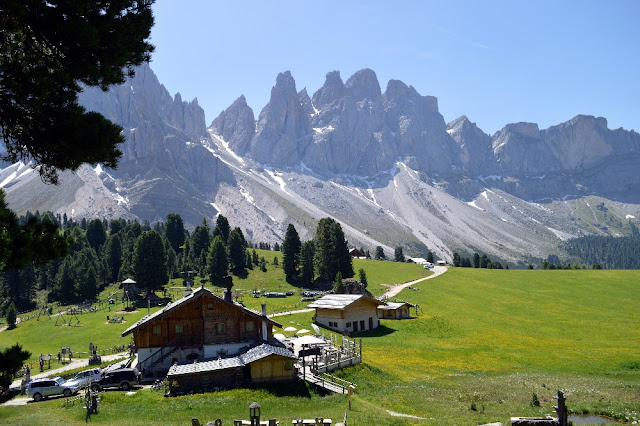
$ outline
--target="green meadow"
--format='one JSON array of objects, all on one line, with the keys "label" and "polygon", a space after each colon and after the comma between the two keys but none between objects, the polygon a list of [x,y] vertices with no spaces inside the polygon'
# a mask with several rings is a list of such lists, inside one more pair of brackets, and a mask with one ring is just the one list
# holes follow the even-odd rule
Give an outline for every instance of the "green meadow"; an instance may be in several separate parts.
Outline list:
[{"label": "green meadow", "polygon": [[[507,425],[509,417],[552,414],[557,389],[564,389],[570,411],[600,414],[619,419],[640,417],[640,305],[637,295],[640,282],[640,271],[578,270],[489,270],[450,268],[447,273],[404,290],[396,298],[420,306],[417,318],[402,321],[382,320],[380,329],[356,335],[363,340],[363,364],[334,373],[358,385],[348,415],[349,425],[411,425],[415,424],[472,425],[500,421]],[[303,384],[251,389],[242,389],[164,399],[158,392],[143,389],[130,396],[120,392],[105,392],[98,415],[92,415],[89,422],[103,424],[186,424],[193,416],[208,422],[220,417],[226,425],[238,418],[248,419],[248,405],[255,400],[262,405],[263,418],[277,417],[284,425],[299,417],[313,418],[319,416],[341,421],[348,406],[348,397],[343,395],[323,395]],[[129,325],[105,325],[104,313],[85,314],[87,324],[79,327],[53,327],[50,321],[28,321],[12,331],[0,333],[0,345],[7,345],[19,339],[30,351],[47,345],[31,339],[42,338],[57,342],[59,329],[65,328],[73,332],[64,339],[84,341],[92,334],[81,329],[100,328],[99,335],[107,339],[113,328],[116,343],[120,330]],[[0,407],[0,423],[23,424],[59,423],[80,424],[88,421],[81,407],[65,408],[62,400],[54,399],[19,407]],[[415,279],[414,274],[429,274],[416,265],[405,271],[406,264],[358,260],[353,269],[366,269],[370,291],[381,295],[385,284],[406,282]],[[310,328],[312,312],[276,317],[283,327]],[[284,292],[287,284],[277,278],[277,267],[263,275],[273,273],[276,278],[257,287]],[[250,288],[254,272],[245,280],[233,280],[237,288]],[[283,304],[290,299],[305,307],[298,298],[266,299],[270,306],[275,299]],[[244,298],[257,306],[264,299]],[[90,328],[89,316],[101,317]],[[531,405],[534,393],[541,406]],[[395,268],[403,269],[397,276],[391,271]],[[33,322],[38,332],[26,326]],[[131,320],[144,313],[131,314]]]}]

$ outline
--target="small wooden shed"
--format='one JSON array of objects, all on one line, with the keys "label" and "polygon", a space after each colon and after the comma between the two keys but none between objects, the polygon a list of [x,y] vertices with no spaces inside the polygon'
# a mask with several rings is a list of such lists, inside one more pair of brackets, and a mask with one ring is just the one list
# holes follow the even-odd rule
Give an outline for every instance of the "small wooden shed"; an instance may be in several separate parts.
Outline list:
[{"label": "small wooden shed", "polygon": [[173,365],[169,370],[167,377],[171,387],[172,394],[180,394],[194,392],[209,391],[219,389],[228,389],[257,383],[290,381],[296,379],[294,365],[295,356],[286,348],[264,343],[238,356],[219,359],[204,360],[199,362],[191,362]]},{"label": "small wooden shed", "polygon": [[411,304],[404,302],[388,302],[385,304],[377,307],[378,317],[381,319],[403,319],[410,318],[410,309],[412,306]]}]

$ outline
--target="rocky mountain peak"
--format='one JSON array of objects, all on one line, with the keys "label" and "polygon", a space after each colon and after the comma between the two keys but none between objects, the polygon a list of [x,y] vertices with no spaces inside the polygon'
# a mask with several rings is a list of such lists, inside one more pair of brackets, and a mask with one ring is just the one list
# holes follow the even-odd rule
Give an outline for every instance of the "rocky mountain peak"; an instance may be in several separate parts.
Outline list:
[{"label": "rocky mountain peak", "polygon": [[214,119],[210,127],[214,133],[222,137],[229,145],[231,149],[244,155],[249,150],[251,141],[255,133],[255,119],[253,111],[247,104],[244,95],[242,95],[234,101],[230,107],[220,113],[218,117]]},{"label": "rocky mountain peak", "polygon": [[345,87],[348,96],[352,97],[354,100],[359,101],[367,99],[376,102],[381,101],[382,97],[380,86],[375,72],[371,69],[365,68],[353,74],[346,82]]},{"label": "rocky mountain peak", "polygon": [[508,124],[499,132],[504,134],[511,133],[530,138],[536,139],[540,139],[540,131],[538,125],[535,123],[519,122],[515,123]]},{"label": "rocky mountain peak", "polygon": [[333,71],[326,74],[325,82],[323,86],[314,93],[312,100],[313,105],[317,108],[320,109],[343,97],[345,91],[345,87],[340,75],[340,71]]},{"label": "rocky mountain peak", "polygon": [[470,121],[465,114],[447,124],[447,132],[451,137],[459,145],[462,171],[472,176],[493,174],[496,170],[492,147],[492,140],[490,136],[485,133],[474,123]]},{"label": "rocky mountain peak", "polygon": [[408,104],[417,104],[416,106],[430,112],[438,112],[438,105],[437,98],[432,96],[421,96],[413,86],[409,86],[399,80],[393,80],[393,79],[388,82],[386,90],[383,96],[386,110],[400,105],[411,106]]},{"label": "rocky mountain peak", "polygon": [[304,105],[305,101],[301,99],[301,95],[297,93],[295,82],[290,72],[286,71],[277,75],[276,84],[272,89],[269,102],[263,109],[259,117],[256,134],[251,143],[250,154],[252,158],[264,164],[274,164],[289,166],[299,164],[301,153],[308,142],[305,137],[311,133],[311,127],[309,121],[308,107]]}]

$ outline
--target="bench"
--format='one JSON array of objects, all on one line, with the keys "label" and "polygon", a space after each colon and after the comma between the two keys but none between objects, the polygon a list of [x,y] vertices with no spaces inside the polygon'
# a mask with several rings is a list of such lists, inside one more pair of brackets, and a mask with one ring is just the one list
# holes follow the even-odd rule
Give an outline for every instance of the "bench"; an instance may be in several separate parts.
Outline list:
[{"label": "bench", "polygon": [[292,420],[292,425],[297,426],[329,426],[333,423],[331,419],[316,418],[317,419],[302,419]]}]

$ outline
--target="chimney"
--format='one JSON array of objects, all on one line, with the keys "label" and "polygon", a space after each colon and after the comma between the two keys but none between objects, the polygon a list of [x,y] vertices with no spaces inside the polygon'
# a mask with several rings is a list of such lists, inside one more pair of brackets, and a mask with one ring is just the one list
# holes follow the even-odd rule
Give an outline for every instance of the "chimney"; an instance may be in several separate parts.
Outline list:
[{"label": "chimney", "polygon": [[231,303],[233,302],[232,297],[232,290],[231,290],[233,285],[232,278],[231,276],[224,277],[224,281],[226,289],[224,293],[224,300]]},{"label": "chimney", "polygon": [[263,341],[267,341],[268,340],[267,331],[267,321],[266,323],[267,314],[266,303],[262,303],[261,308],[262,306],[262,316],[264,317],[262,321],[262,337]]}]

